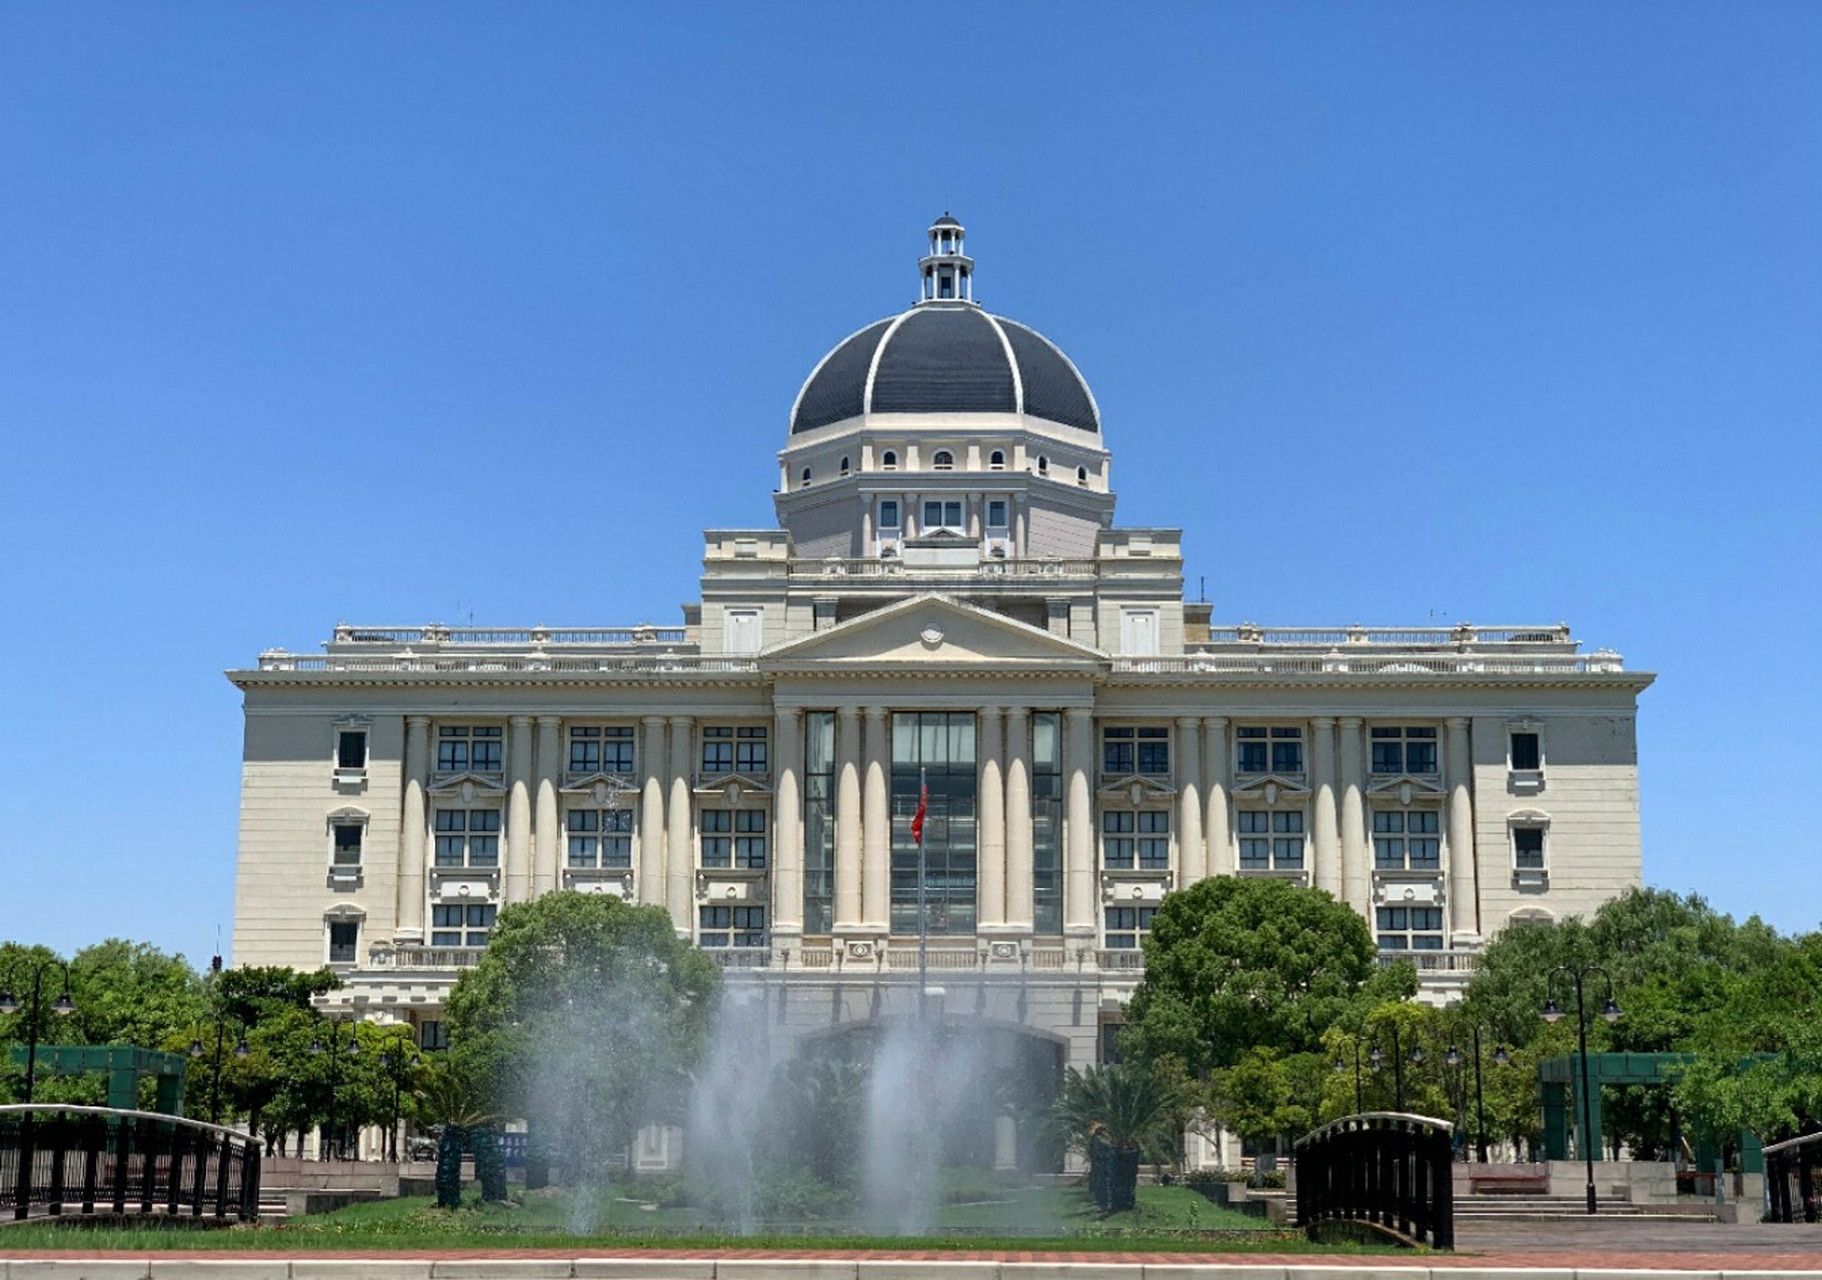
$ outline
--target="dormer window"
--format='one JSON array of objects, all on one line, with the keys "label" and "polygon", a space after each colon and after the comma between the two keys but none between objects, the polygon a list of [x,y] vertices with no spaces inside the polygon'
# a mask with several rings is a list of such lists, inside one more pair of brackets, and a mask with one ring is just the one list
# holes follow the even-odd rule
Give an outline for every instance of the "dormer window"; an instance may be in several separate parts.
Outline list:
[{"label": "dormer window", "polygon": [[896,470],[898,466],[898,458],[896,452],[892,450],[887,450],[882,455],[881,465],[883,470]]},{"label": "dormer window", "polygon": [[849,475],[851,470],[850,461],[850,457],[844,456],[840,459],[839,472],[840,476],[845,477]]},{"label": "dormer window", "polygon": [[940,471],[945,471],[954,469],[953,454],[948,451],[937,451],[933,457],[933,469]]},{"label": "dormer window", "polygon": [[1000,450],[995,450],[991,452],[989,459],[989,468],[992,470],[1004,470],[1006,465],[1006,458],[1004,452]]}]

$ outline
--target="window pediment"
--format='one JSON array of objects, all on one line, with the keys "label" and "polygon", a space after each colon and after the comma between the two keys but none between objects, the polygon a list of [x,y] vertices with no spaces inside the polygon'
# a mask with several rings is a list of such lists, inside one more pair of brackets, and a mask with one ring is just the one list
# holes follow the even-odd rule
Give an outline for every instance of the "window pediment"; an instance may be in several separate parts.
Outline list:
[{"label": "window pediment", "polygon": [[638,783],[628,776],[601,772],[570,777],[559,790],[565,797],[593,799],[597,804],[610,807],[618,807],[614,797],[625,797],[639,793]]},{"label": "window pediment", "polygon": [[1444,796],[1446,791],[1436,777],[1407,774],[1394,775],[1374,780],[1367,786],[1367,794],[1371,796],[1394,796],[1403,804],[1409,804],[1416,798],[1432,799]]},{"label": "window pediment", "polygon": [[1137,806],[1166,800],[1177,795],[1177,789],[1153,775],[1131,774],[1103,779],[1096,793],[1102,800],[1127,805]]},{"label": "window pediment", "polygon": [[701,779],[693,790],[695,795],[725,798],[731,806],[756,796],[769,796],[773,792],[765,777],[744,773],[731,772],[708,775]]},{"label": "window pediment", "polygon": [[492,776],[471,771],[464,771],[436,777],[426,789],[433,794],[459,793],[465,801],[477,795],[503,795],[507,789],[503,781],[497,774]]},{"label": "window pediment", "polygon": [[1301,775],[1269,773],[1262,775],[1248,775],[1244,782],[1236,783],[1231,790],[1233,795],[1251,800],[1258,799],[1269,805],[1277,803],[1279,799],[1297,801],[1307,797],[1310,792]]}]

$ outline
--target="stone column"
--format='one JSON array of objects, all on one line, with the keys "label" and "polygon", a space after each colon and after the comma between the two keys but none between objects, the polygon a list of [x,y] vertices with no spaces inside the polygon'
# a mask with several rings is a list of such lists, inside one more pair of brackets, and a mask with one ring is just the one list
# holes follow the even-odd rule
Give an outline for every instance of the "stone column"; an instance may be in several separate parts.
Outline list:
[{"label": "stone column", "polygon": [[528,897],[531,865],[531,824],[532,716],[515,715],[508,718],[508,796],[506,818],[506,857],[503,874],[503,902],[509,904],[523,901]]},{"label": "stone column", "polygon": [[1371,922],[1371,859],[1364,808],[1364,743],[1362,718],[1350,716],[1339,718],[1340,829],[1343,895],[1347,903]]},{"label": "stone column", "polygon": [[771,930],[775,946],[794,946],[802,934],[804,847],[801,785],[803,712],[796,708],[780,708],[776,710],[774,732],[775,776]]},{"label": "stone column", "polygon": [[837,932],[855,932],[861,923],[861,843],[862,839],[861,786],[858,760],[860,729],[858,708],[845,705],[836,711],[836,855],[834,901],[834,926]]},{"label": "stone column", "polygon": [[669,800],[667,809],[666,856],[666,904],[679,935],[693,937],[693,884],[695,867],[692,804],[692,775],[693,717],[674,716],[669,719],[670,738],[669,763]]},{"label": "stone column", "polygon": [[421,943],[424,939],[426,894],[427,824],[424,787],[429,765],[429,716],[410,715],[405,717],[406,729],[403,765],[403,799],[398,856],[396,942]]},{"label": "stone column", "polygon": [[1090,942],[1095,934],[1098,902],[1093,875],[1095,839],[1091,782],[1093,767],[1093,714],[1091,708],[1077,707],[1065,710],[1065,933]]},{"label": "stone column", "polygon": [[637,898],[640,905],[663,905],[665,901],[664,878],[664,784],[663,780],[665,717],[653,715],[643,717],[638,760],[642,777],[637,839],[639,848]]},{"label": "stone column", "polygon": [[871,930],[883,933],[888,932],[890,917],[890,860],[891,838],[890,773],[890,726],[887,710],[882,707],[869,707],[865,709],[864,778],[862,819],[861,892],[860,920]]},{"label": "stone column", "polygon": [[1341,881],[1341,862],[1336,819],[1335,792],[1335,759],[1334,718],[1316,716],[1312,721],[1312,834],[1314,853],[1314,885],[1339,897],[1343,892]]},{"label": "stone column", "polygon": [[1003,916],[1006,923],[1029,933],[1034,927],[1033,873],[1034,842],[1030,780],[1031,766],[1031,736],[1029,707],[1013,706],[1007,710],[1005,752],[1005,900]]},{"label": "stone column", "polygon": [[535,897],[555,889],[558,883],[559,851],[563,843],[557,789],[562,770],[560,716],[544,715],[537,718],[536,773],[536,794],[533,827],[533,861],[531,895]]},{"label": "stone column", "polygon": [[1472,768],[1468,718],[1451,717],[1446,720],[1448,787],[1447,877],[1446,888],[1449,905],[1452,945],[1479,943],[1477,864],[1474,836],[1474,820],[1471,784]]},{"label": "stone column", "polygon": [[1179,849],[1177,887],[1186,888],[1206,876],[1206,863],[1202,818],[1202,786],[1200,752],[1200,719],[1195,717],[1184,717],[1177,721],[1178,734],[1176,772],[1179,782],[1178,825],[1178,843]]},{"label": "stone column", "polygon": [[1226,717],[1206,717],[1203,722],[1203,765],[1206,782],[1204,836],[1207,853],[1205,867],[1206,875],[1232,875],[1236,870],[1231,838],[1227,793],[1228,789],[1228,721]]},{"label": "stone column", "polygon": [[1002,756],[1003,708],[988,706],[979,712],[978,839],[977,845],[979,858],[977,920],[979,927],[988,928],[1004,925],[1007,917],[1007,839],[1005,774]]}]

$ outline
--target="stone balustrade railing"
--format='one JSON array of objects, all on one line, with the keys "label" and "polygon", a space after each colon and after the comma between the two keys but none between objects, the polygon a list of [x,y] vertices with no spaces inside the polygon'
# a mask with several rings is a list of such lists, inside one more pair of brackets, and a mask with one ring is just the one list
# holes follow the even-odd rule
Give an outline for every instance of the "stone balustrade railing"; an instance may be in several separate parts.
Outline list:
[{"label": "stone balustrade railing", "polygon": [[334,653],[326,655],[294,654],[284,650],[270,650],[260,654],[258,670],[268,672],[332,672],[513,673],[517,672],[678,674],[683,675],[754,672],[757,668],[756,659],[658,652],[640,655],[583,655],[432,652],[383,654]]},{"label": "stone balustrade railing", "polygon": [[1098,562],[1092,559],[1037,558],[1033,559],[1003,559],[984,557],[979,562],[954,565],[909,564],[898,558],[870,559],[830,557],[818,560],[795,560],[790,563],[788,573],[791,578],[934,579],[976,578],[983,579],[1038,579],[1091,578],[1098,576]]},{"label": "stone balustrade railing", "polygon": [[1335,649],[1321,654],[1266,650],[1254,652],[1193,651],[1182,655],[1119,656],[1112,659],[1113,672],[1133,674],[1196,675],[1250,674],[1267,675],[1522,675],[1609,674],[1624,671],[1622,656],[1610,650],[1598,650],[1590,654],[1566,653],[1431,652],[1411,651],[1378,654]]},{"label": "stone balustrade railing", "polygon": [[1379,952],[1376,957],[1377,963],[1384,968],[1405,961],[1411,962],[1420,974],[1448,974],[1471,975],[1478,971],[1480,951],[1430,951],[1402,950]]},{"label": "stone balustrade railing", "polygon": [[1468,644],[1533,645],[1570,645],[1575,643],[1567,624],[1548,625],[1477,626],[1465,623],[1450,627],[1271,627],[1245,623],[1234,626],[1209,628],[1210,645],[1232,645],[1236,644],[1319,647],[1350,645],[1447,646]]},{"label": "stone balustrade railing", "polygon": [[685,643],[686,629],[642,624],[626,627],[555,627],[507,628],[450,627],[434,624],[419,627],[359,626],[340,624],[335,629],[331,644],[427,647],[449,645],[469,647],[478,646],[518,649],[547,645],[578,646],[625,646]]}]

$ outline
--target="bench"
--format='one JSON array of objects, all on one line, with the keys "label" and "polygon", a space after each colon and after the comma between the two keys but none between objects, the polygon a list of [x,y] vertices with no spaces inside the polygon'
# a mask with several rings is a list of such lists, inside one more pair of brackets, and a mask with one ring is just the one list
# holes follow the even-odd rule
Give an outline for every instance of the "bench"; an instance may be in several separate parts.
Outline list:
[{"label": "bench", "polygon": [[1549,1176],[1543,1173],[1490,1173],[1469,1173],[1468,1178],[1470,1194],[1549,1194]]}]

